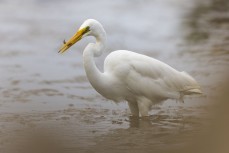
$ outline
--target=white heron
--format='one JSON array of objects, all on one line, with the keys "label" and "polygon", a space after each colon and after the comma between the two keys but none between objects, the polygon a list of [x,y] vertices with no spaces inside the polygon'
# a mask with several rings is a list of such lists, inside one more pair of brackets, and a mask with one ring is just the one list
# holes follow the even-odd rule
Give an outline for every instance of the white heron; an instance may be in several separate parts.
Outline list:
[{"label": "white heron", "polygon": [[167,99],[176,99],[183,102],[183,95],[202,94],[199,84],[192,77],[185,72],[180,72],[160,61],[144,55],[125,50],[114,51],[107,56],[104,62],[104,72],[101,72],[96,66],[94,58],[100,56],[104,52],[106,41],[106,33],[102,25],[97,21],[93,19],[87,19],[80,27],[78,31],[66,43],[65,41],[59,52],[63,53],[74,44],[86,36],[94,36],[97,42],[93,43],[89,43],[86,47],[83,53],[84,69],[85,67],[86,74],[89,81],[96,91],[106,98],[116,102],[123,101],[127,101],[132,115],[135,116],[148,116],[148,113],[152,106],[152,105],[157,104]]}]

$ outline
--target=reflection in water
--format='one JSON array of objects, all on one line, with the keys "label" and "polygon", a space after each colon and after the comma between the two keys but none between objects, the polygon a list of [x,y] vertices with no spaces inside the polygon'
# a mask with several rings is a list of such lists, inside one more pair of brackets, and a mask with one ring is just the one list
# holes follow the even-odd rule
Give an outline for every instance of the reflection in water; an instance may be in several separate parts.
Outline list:
[{"label": "reflection in water", "polygon": [[152,126],[152,125],[150,117],[145,117],[141,118],[135,117],[130,117],[129,120],[129,124],[130,128],[151,128]]},{"label": "reflection in water", "polygon": [[152,129],[159,128],[167,128],[169,129],[173,127],[171,126],[178,127],[184,126],[185,123],[182,123],[184,118],[183,118],[180,116],[174,116],[172,117],[168,115],[158,114],[159,115],[154,115],[146,117],[138,117],[140,118],[134,117],[130,117],[128,123],[129,121],[129,128],[134,128],[145,129],[150,128],[148,129],[154,128]]}]

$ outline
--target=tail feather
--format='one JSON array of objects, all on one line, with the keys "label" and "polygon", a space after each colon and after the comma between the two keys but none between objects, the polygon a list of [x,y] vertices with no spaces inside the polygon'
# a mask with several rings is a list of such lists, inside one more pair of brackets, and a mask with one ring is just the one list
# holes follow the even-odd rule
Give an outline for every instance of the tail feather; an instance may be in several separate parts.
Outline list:
[{"label": "tail feather", "polygon": [[202,89],[194,88],[196,89],[191,89],[187,91],[184,92],[188,94],[190,95],[193,94],[202,94],[204,93],[200,90]]},{"label": "tail feather", "polygon": [[200,87],[196,80],[191,76],[187,73],[185,72],[181,72],[181,73],[184,77],[183,76],[184,81],[183,79],[184,83],[182,84],[184,85],[182,90],[179,92],[183,92],[184,95],[200,94],[202,94],[201,88]]},{"label": "tail feather", "polygon": [[187,73],[185,72],[179,72],[178,75],[171,76],[167,81],[166,84],[170,89],[168,91],[170,90],[170,92],[166,92],[168,98],[175,99],[180,102],[184,102],[184,99],[185,95],[191,95],[198,94],[202,94],[202,92],[200,86],[194,78]]},{"label": "tail feather", "polygon": [[180,91],[180,94],[178,95],[180,95],[178,99],[178,101],[184,103],[184,96],[187,95],[202,94],[203,94],[203,93],[200,88],[195,88],[187,90],[183,91]]},{"label": "tail feather", "polygon": [[178,99],[180,102],[184,102],[184,96],[187,95],[203,94],[203,92],[202,92],[200,87],[196,80],[187,73],[185,72],[181,72],[184,77],[183,76],[184,81],[183,79],[184,83],[182,84],[184,85],[182,90],[180,90],[180,95]]}]

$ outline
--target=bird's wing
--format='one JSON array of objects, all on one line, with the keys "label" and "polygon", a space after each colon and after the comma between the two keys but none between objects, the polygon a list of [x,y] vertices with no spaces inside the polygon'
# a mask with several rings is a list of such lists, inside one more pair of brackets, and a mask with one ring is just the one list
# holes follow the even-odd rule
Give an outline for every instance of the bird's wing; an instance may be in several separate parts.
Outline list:
[{"label": "bird's wing", "polygon": [[127,51],[119,51],[119,54],[116,53],[116,59],[115,64],[120,66],[115,70],[118,77],[126,86],[131,92],[135,94],[142,95],[151,99],[153,98],[159,99],[163,99],[170,98],[179,99],[181,95],[181,92],[192,89],[199,88],[197,82],[190,76],[184,72],[180,72],[174,69],[168,65],[158,60],[151,58],[147,56]]}]

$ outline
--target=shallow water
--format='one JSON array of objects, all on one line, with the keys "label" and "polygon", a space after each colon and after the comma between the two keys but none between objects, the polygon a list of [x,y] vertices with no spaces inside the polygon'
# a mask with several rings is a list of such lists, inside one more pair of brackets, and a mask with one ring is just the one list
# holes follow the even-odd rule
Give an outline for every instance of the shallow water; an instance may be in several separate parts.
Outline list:
[{"label": "shallow water", "polygon": [[[44,128],[48,131],[53,131],[64,140],[63,144],[64,152],[114,152],[140,152],[144,150],[148,152],[154,151],[163,152],[184,146],[184,140],[189,140],[196,133],[209,122],[209,106],[216,102],[218,86],[228,74],[228,22],[209,22],[222,17],[228,18],[228,13],[209,9],[203,17],[197,13],[198,8],[206,9],[205,5],[184,0],[126,1],[121,0],[110,2],[104,0],[98,1],[55,1],[31,0],[11,1],[1,0],[0,5],[0,83],[0,144],[2,151],[6,146],[8,137],[26,129]],[[153,108],[149,119],[129,119],[129,111],[126,103],[117,104],[105,99],[96,92],[88,82],[82,64],[82,52],[87,43],[92,42],[92,38],[84,39],[65,54],[61,55],[57,53],[63,39],[69,38],[86,18],[93,18],[99,20],[104,26],[108,37],[107,50],[103,57],[96,59],[98,67],[102,70],[103,59],[111,51],[119,49],[125,49],[148,55],[163,61],[179,70],[188,72],[202,85],[204,96],[192,98],[188,97],[183,105],[170,100]],[[205,33],[201,34],[203,29]]]}]

